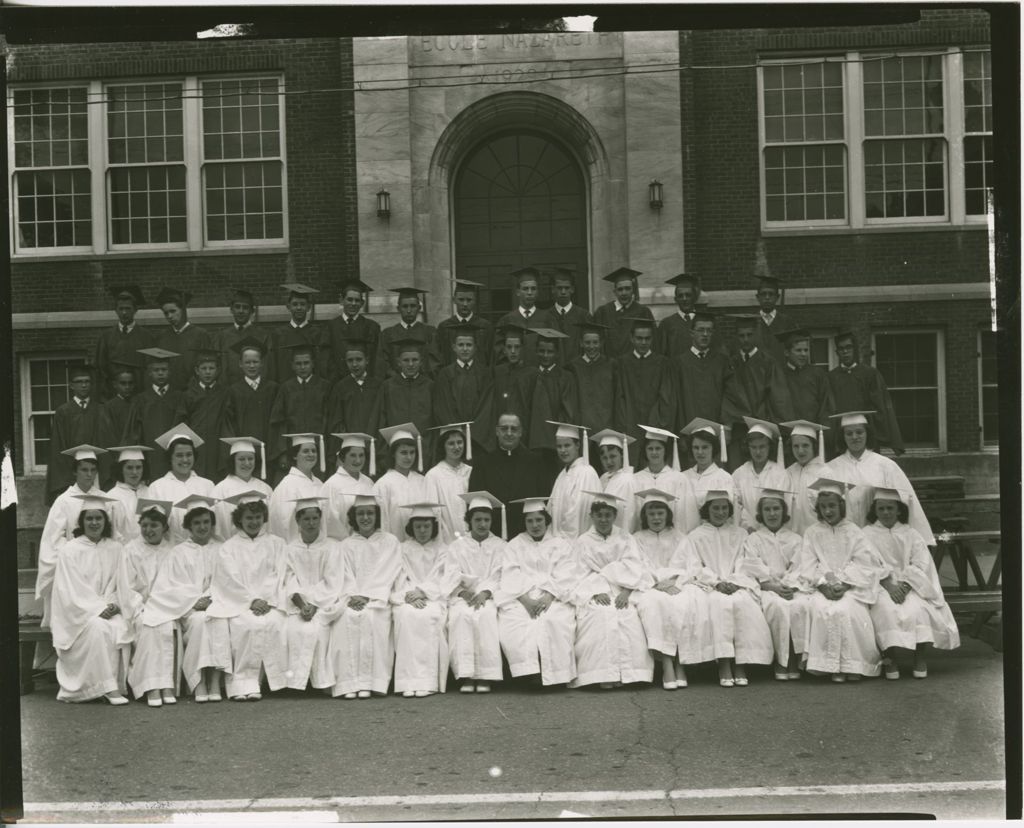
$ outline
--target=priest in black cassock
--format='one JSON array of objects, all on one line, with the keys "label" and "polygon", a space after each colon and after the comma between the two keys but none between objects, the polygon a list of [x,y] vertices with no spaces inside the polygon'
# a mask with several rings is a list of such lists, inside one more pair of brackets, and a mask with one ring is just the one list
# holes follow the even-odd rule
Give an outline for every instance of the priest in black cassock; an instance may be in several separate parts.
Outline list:
[{"label": "priest in black cassock", "polygon": [[307,344],[295,344],[290,349],[292,356],[292,377],[280,384],[270,414],[271,442],[267,447],[268,464],[273,468],[276,464],[279,480],[292,466],[290,450],[293,444],[291,439],[282,435],[311,434],[323,435],[327,433],[328,415],[328,399],[331,388],[327,380],[316,374],[316,353],[313,347]]},{"label": "priest in black cassock", "polygon": [[[525,530],[521,503],[511,503],[517,499],[533,496],[547,497],[550,493],[554,477],[543,466],[541,459],[522,444],[523,430],[519,417],[515,413],[504,412],[498,416],[496,431],[497,448],[491,453],[475,458],[469,481],[469,491],[488,491],[504,503],[508,521],[507,536],[510,540]],[[501,537],[501,510],[493,510],[492,533]]]},{"label": "priest in black cassock", "polygon": [[[224,437],[251,436],[266,444],[271,442],[271,412],[279,387],[277,383],[263,375],[265,350],[264,344],[254,338],[246,338],[234,344],[231,349],[237,354],[242,377],[228,387],[224,432]],[[271,477],[268,469],[257,469],[258,475],[265,480]]]},{"label": "priest in black cassock", "polygon": [[[505,328],[518,328],[525,331],[521,352],[521,362],[527,366],[537,365],[536,349],[537,337],[534,329],[555,327],[548,310],[540,309],[537,305],[539,294],[540,272],[536,267],[528,266],[514,271],[511,275],[515,279],[517,305],[499,319],[495,327],[499,331]],[[496,343],[495,364],[499,364],[502,358],[501,343]]]},{"label": "priest in black cassock", "polygon": [[693,275],[681,273],[665,281],[673,287],[677,311],[659,321],[655,339],[655,351],[669,357],[680,355],[692,345],[691,329],[701,292],[699,280]]},{"label": "priest in black cassock", "polygon": [[171,360],[169,381],[170,387],[183,393],[194,373],[195,357],[197,353],[212,346],[210,335],[190,322],[188,316],[188,304],[191,298],[191,293],[171,288],[164,288],[158,295],[156,300],[168,323],[156,336],[153,347],[179,354],[179,358]]},{"label": "priest in black cassock", "polygon": [[[876,368],[860,361],[856,338],[850,330],[836,335],[834,341],[840,365],[827,373],[835,407],[839,411],[875,411],[868,416],[870,448],[877,451],[880,446],[890,447],[898,455],[905,454],[905,449],[894,406],[884,378]],[[847,450],[841,429],[836,429],[836,450],[841,453]]]},{"label": "priest in black cassock", "polygon": [[[185,419],[186,407],[184,393],[171,387],[169,383],[172,363],[180,358],[178,354],[161,348],[153,347],[139,352],[146,360],[147,378],[145,388],[133,398],[124,431],[117,445],[141,445],[157,448],[156,439]],[[164,450],[155,450],[146,459],[151,482],[163,476],[170,469]]]},{"label": "priest in black cassock", "polygon": [[[653,352],[655,329],[653,321],[640,317],[632,321],[631,350],[616,360],[615,377],[616,377],[612,427],[636,439],[646,434],[638,424],[673,430],[677,404],[676,387],[673,364],[670,358]],[[630,465],[637,467],[639,460],[638,447],[643,443],[639,439],[629,446]]]},{"label": "priest in black cassock", "polygon": [[292,377],[292,348],[297,345],[312,346],[316,355],[316,373],[323,377],[327,376],[329,345],[327,332],[315,319],[314,297],[321,291],[299,283],[287,283],[280,286],[289,293],[285,305],[291,317],[288,322],[272,328],[269,333],[269,350],[266,356],[266,372],[268,377],[280,385]]},{"label": "priest in black cassock", "polygon": [[[414,287],[401,287],[391,289],[398,297],[399,322],[381,331],[377,359],[378,372],[384,377],[396,376],[402,372],[398,364],[400,344],[408,340],[416,340],[421,343],[422,363],[420,369],[430,377],[434,376],[441,363],[437,348],[437,330],[432,326],[426,324],[419,319],[423,306],[420,296],[428,292]],[[386,425],[406,420],[388,422]]]},{"label": "priest in black cassock", "polygon": [[493,380],[490,371],[479,357],[475,335],[476,326],[470,323],[450,327],[453,362],[441,368],[435,378],[432,393],[433,417],[435,422],[444,424],[470,422],[474,457],[494,448],[493,413]]},{"label": "priest in black cassock", "polygon": [[68,400],[55,408],[51,425],[46,480],[46,504],[51,505],[55,498],[75,482],[75,462],[72,457],[62,454],[66,449],[85,444],[92,445],[110,445],[101,441],[105,438],[101,404],[94,397],[92,391],[92,373],[86,365],[75,365],[68,370],[69,392]]},{"label": "priest in black cassock", "polygon": [[639,304],[637,278],[641,272],[625,267],[620,267],[602,279],[612,285],[615,297],[612,301],[597,308],[593,314],[593,320],[609,328],[605,341],[605,355],[615,358],[628,353],[632,348],[632,320],[643,318],[653,321],[653,315],[650,309]]},{"label": "priest in black cassock", "polygon": [[341,448],[341,439],[334,437],[334,433],[362,433],[373,434],[381,419],[379,411],[382,381],[370,373],[369,362],[370,354],[375,352],[376,344],[352,339],[344,341],[342,353],[345,375],[334,384],[328,399],[328,430],[331,435],[328,439],[328,456],[334,457]]},{"label": "priest in black cassock", "polygon": [[244,339],[251,338],[261,343],[265,354],[268,348],[269,332],[255,322],[257,307],[253,292],[241,288],[233,288],[229,306],[233,321],[231,325],[215,332],[212,338],[221,358],[221,368],[218,382],[228,387],[243,376],[239,363],[238,356],[233,346]]},{"label": "priest in black cassock", "polygon": [[397,354],[398,374],[383,381],[381,390],[378,427],[366,432],[371,434],[397,423],[413,423],[422,436],[424,463],[433,456],[433,443],[434,433],[428,430],[435,425],[432,414],[433,381],[423,370],[424,356],[428,346],[420,339],[405,339],[394,344],[394,349]]},{"label": "priest in black cassock", "polygon": [[97,398],[108,398],[116,393],[114,389],[115,373],[119,368],[129,367],[134,372],[136,387],[141,387],[142,371],[138,365],[137,352],[153,344],[154,334],[135,321],[136,311],[145,306],[145,300],[139,288],[135,284],[109,288],[109,292],[114,298],[118,322],[115,327],[103,329],[97,341],[95,355],[95,365],[98,372],[96,394]]},{"label": "priest in black cassock", "polygon": [[202,449],[196,452],[194,470],[199,476],[218,482],[228,471],[228,446],[219,440],[224,433],[228,396],[228,385],[220,380],[221,355],[214,347],[196,354],[194,375],[184,393],[186,409],[184,421],[205,443]]},{"label": "priest in black cassock", "polygon": [[707,310],[697,310],[691,330],[692,343],[690,347],[672,359],[674,365],[678,398],[677,415],[673,430],[677,433],[695,418],[701,418],[726,425],[731,428],[738,422],[742,422],[742,401],[737,394],[737,388],[731,379],[732,369],[728,356],[711,347],[715,323],[715,316]]},{"label": "priest in black cassock", "polygon": [[[575,378],[576,402],[576,423],[586,427],[592,435],[609,427],[615,422],[614,408],[617,392],[618,375],[616,369],[616,362],[602,353],[603,338],[608,329],[598,323],[584,320],[578,327],[583,353],[566,364],[566,369]],[[598,453],[594,452],[594,460],[599,461]]]},{"label": "priest in black cassock", "polygon": [[490,366],[493,357],[495,329],[493,325],[478,314],[478,296],[481,283],[465,279],[458,279],[455,283],[453,295],[454,314],[440,322],[437,327],[437,349],[442,365],[449,365],[456,359],[453,348],[455,330],[463,325],[471,324],[476,343],[476,359],[484,365]]},{"label": "priest in black cassock", "polygon": [[757,331],[757,344],[760,350],[771,356],[783,367],[786,362],[786,355],[779,336],[780,332],[797,328],[797,322],[791,317],[778,309],[782,296],[782,282],[777,278],[766,276],[754,276],[760,282],[755,295],[760,307]]},{"label": "priest in black cassock", "polygon": [[365,343],[369,362],[367,369],[370,375],[375,375],[376,368],[375,363],[381,332],[380,326],[376,321],[365,316],[363,312],[368,300],[368,295],[373,289],[368,285],[357,279],[351,279],[342,284],[339,294],[340,314],[328,322],[328,335],[330,344],[331,366],[327,379],[340,379],[348,375],[346,368],[346,351],[349,343],[354,341]]},{"label": "priest in black cassock", "polygon": [[551,327],[566,335],[566,339],[559,341],[559,364],[566,367],[580,355],[583,330],[582,325],[590,320],[590,314],[586,309],[575,303],[575,279],[574,272],[567,268],[559,267],[554,269],[553,289],[554,293],[554,304],[549,310],[551,321]]}]

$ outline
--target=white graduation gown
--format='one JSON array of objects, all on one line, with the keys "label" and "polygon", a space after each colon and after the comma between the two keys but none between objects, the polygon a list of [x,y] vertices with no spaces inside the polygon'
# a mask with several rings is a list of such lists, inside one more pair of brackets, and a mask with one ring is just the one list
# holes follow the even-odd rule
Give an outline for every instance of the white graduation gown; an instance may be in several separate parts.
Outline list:
[{"label": "white graduation gown", "polygon": [[621,498],[625,502],[619,505],[615,521],[616,526],[628,533],[635,530],[637,523],[636,509],[637,503],[635,495],[637,489],[635,484],[632,466],[624,466],[623,468],[613,473],[606,472],[600,476],[601,491]]},{"label": "white graduation gown", "polygon": [[741,570],[760,584],[773,581],[798,590],[789,600],[774,592],[761,587],[760,604],[770,630],[777,664],[784,668],[788,666],[791,642],[795,653],[805,653],[809,621],[809,603],[814,590],[799,578],[798,569],[802,537],[784,526],[774,533],[762,524],[757,531],[749,535],[744,543]]},{"label": "white graduation gown", "polygon": [[[330,643],[330,657],[335,683],[331,693],[334,697],[361,691],[370,691],[385,695],[391,679],[394,656],[394,643],[390,600],[393,586],[400,573],[401,559],[398,539],[390,533],[377,530],[367,538],[355,532],[340,543],[339,571],[328,572],[328,579],[339,592],[342,613],[332,627]],[[348,600],[355,595],[369,598],[365,607],[358,611],[348,606]]]},{"label": "white graduation gown", "polygon": [[[707,586],[699,582],[701,563],[696,551],[683,532],[674,526],[659,533],[642,529],[633,535],[652,584],[639,595],[637,607],[650,649],[674,658],[682,665],[697,664],[714,659],[714,642],[711,628]],[[679,592],[673,595],[654,587],[657,583],[671,580]]]},{"label": "white graduation gown", "polygon": [[735,523],[750,532],[756,532],[761,525],[756,520],[756,508],[763,488],[787,490],[789,479],[785,469],[772,460],[766,462],[760,473],[755,471],[752,462],[748,460],[732,473],[733,486],[736,494],[735,513]]},{"label": "white graduation gown", "polygon": [[124,544],[140,536],[141,531],[136,513],[137,502],[139,498],[147,499],[151,498],[148,485],[142,483],[134,489],[124,482],[118,481],[105,494],[109,497],[115,498],[119,503],[119,507],[115,511],[115,534],[119,535]]},{"label": "white graduation gown", "polygon": [[[810,601],[809,613],[810,621],[806,646],[806,669],[811,672],[826,674],[854,674],[878,676],[881,668],[881,657],[876,642],[868,607],[876,601],[884,566],[878,553],[855,524],[845,518],[833,527],[820,520],[804,532],[799,561],[799,576],[809,586],[816,590]],[[853,586],[838,600],[829,600],[816,589],[829,580],[836,580]]]},{"label": "white graduation gown", "polygon": [[593,497],[583,494],[584,491],[601,491],[600,481],[596,472],[591,465],[578,457],[570,466],[560,471],[552,489],[547,508],[552,520],[549,532],[570,541],[574,540],[589,527],[589,512]]},{"label": "white graduation gown", "polygon": [[913,590],[907,594],[902,604],[896,604],[884,588],[878,591],[878,600],[871,606],[870,613],[879,647],[883,650],[893,647],[913,649],[920,643],[931,643],[938,649],[950,650],[959,646],[960,640],[958,629],[950,608],[945,601],[938,574],[932,557],[919,532],[898,521],[890,530],[877,522],[863,528],[864,535],[879,552],[887,570],[882,580],[888,575],[896,582],[907,582]]},{"label": "white graduation gown", "polygon": [[56,670],[59,685],[58,700],[70,702],[88,701],[116,691],[126,692],[126,676],[132,637],[130,624],[123,613],[106,620],[98,616],[111,602],[123,608],[129,603],[121,565],[122,546],[109,538],[95,543],[82,536],[64,544],[55,562],[52,586],[51,626],[54,646],[58,656]]},{"label": "white graduation gown", "polygon": [[326,536],[339,542],[347,538],[352,532],[348,519],[348,512],[354,502],[354,494],[371,495],[375,492],[372,478],[360,473],[356,479],[343,469],[339,469],[327,478],[321,488],[319,497],[326,499],[323,509],[323,519],[326,524]]},{"label": "white graduation gown", "polygon": [[789,529],[802,536],[806,529],[817,522],[818,518],[815,512],[815,500],[808,486],[822,476],[825,464],[815,457],[803,466],[795,462],[787,468],[788,483],[787,490],[793,492],[789,506],[790,516]]},{"label": "white graduation gown", "polygon": [[876,487],[897,489],[905,493],[909,514],[908,525],[920,534],[928,546],[934,546],[936,542],[926,515],[907,476],[895,461],[866,448],[859,459],[854,458],[848,451],[830,461],[826,467],[827,475],[856,485],[846,494],[847,518],[862,529],[867,521],[867,513],[873,500]]},{"label": "white graduation gown", "polygon": [[696,466],[692,467],[681,472],[682,476],[689,482],[695,498],[698,504],[705,493],[712,490],[723,490],[735,492],[734,482],[731,474],[713,462],[702,472],[698,472]]},{"label": "white graduation gown", "polygon": [[[686,534],[700,525],[699,509],[690,479],[686,477],[679,471],[666,466],[656,475],[646,468],[633,473],[635,492],[653,488],[675,495],[676,499],[671,505],[674,527]],[[640,508],[636,507],[634,532],[640,528]]]},{"label": "white graduation gown", "polygon": [[411,503],[428,502],[428,495],[425,477],[412,469],[407,476],[391,468],[374,484],[373,492],[377,497],[381,512],[381,529],[391,534],[400,542],[407,538],[405,527],[408,522],[410,511],[401,507]]},{"label": "white graduation gown", "polygon": [[[284,557],[285,541],[264,529],[253,539],[240,530],[221,545],[216,558],[211,584],[212,603],[207,610],[207,621],[216,666],[228,672],[225,685],[228,695],[232,697],[260,692],[261,669],[266,676],[270,690],[275,691],[285,687],[285,663],[284,614],[280,601],[280,583]],[[272,609],[260,617],[254,614],[250,605],[257,599],[265,600]]]},{"label": "white graduation gown", "polygon": [[[268,531],[290,544],[299,538],[299,529],[295,517],[295,505],[294,500],[302,498],[316,498],[320,496],[322,482],[314,475],[308,476],[293,466],[273,490],[268,503],[269,518]],[[326,537],[325,522],[321,521],[320,537]]]},{"label": "white graduation gown", "polygon": [[[329,654],[331,625],[341,613],[340,594],[328,574],[339,569],[341,553],[337,541],[320,537],[308,546],[301,537],[297,540],[289,543],[284,551],[284,564],[282,568],[281,605],[286,612],[285,631],[287,654],[285,675],[287,688],[303,690],[310,684],[317,689],[330,688],[334,683]],[[317,611],[310,620],[304,620],[292,597],[297,594],[307,603],[317,607]]]},{"label": "white graduation gown", "polygon": [[[179,481],[171,471],[149,485],[150,499],[177,502],[193,494],[213,497],[214,482],[200,476],[193,471],[185,481]],[[175,545],[188,539],[190,535],[183,525],[183,521],[188,509],[175,506],[169,516],[169,527],[172,541]]]},{"label": "white graduation gown", "polygon": [[[482,681],[501,681],[502,671],[497,612],[495,597],[498,593],[502,561],[508,544],[491,533],[481,544],[467,532],[449,546],[445,557],[444,584],[448,594],[448,638],[451,669],[456,679],[474,679]],[[479,609],[473,609],[458,593],[465,588],[475,594],[487,590],[492,596]]]},{"label": "white graduation gown", "polygon": [[[446,547],[439,537],[422,545],[411,538],[400,545],[401,564],[399,576],[395,582],[392,592],[393,617],[395,649],[394,688],[396,693],[411,691],[445,692],[449,658],[446,630],[447,610],[447,592],[444,588],[443,576],[446,556]],[[406,593],[418,587],[427,597],[427,605],[421,610],[406,602]]]},{"label": "white graduation gown", "polygon": [[441,503],[445,508],[438,510],[440,540],[446,544],[452,543],[457,537],[469,533],[464,521],[467,504],[459,495],[468,492],[468,485],[472,467],[463,462],[454,468],[445,461],[441,461],[425,473],[425,480],[429,502]]},{"label": "white graduation gown", "polygon": [[[577,674],[570,686],[575,687],[596,683],[652,682],[654,665],[636,606],[637,596],[632,593],[625,609],[615,607],[615,598],[625,590],[642,590],[652,585],[653,580],[646,571],[640,552],[632,536],[618,527],[613,527],[611,533],[604,538],[593,527],[579,536],[572,548],[582,575],[573,592],[573,602],[576,607],[575,653]],[[606,593],[612,599],[608,605],[598,605],[592,596]]]},{"label": "white graduation gown", "polygon": [[[734,658],[737,663],[770,664],[772,659],[772,643],[771,634],[759,604],[759,584],[741,571],[742,551],[748,532],[729,522],[718,528],[706,521],[687,536],[701,561],[700,581],[712,589],[707,593],[713,638],[714,658]],[[723,581],[742,587],[728,595],[713,588]]]},{"label": "white graduation gown", "polygon": [[[580,574],[568,541],[554,535],[550,529],[538,542],[524,531],[509,542],[502,563],[498,599],[498,617],[499,639],[513,677],[540,673],[544,685],[568,683],[576,676],[574,648],[575,628],[575,613],[569,601]],[[534,598],[540,597],[543,590],[551,593],[555,600],[536,618],[532,618],[518,599],[524,595]]]},{"label": "white graduation gown", "polygon": [[215,485],[211,496],[221,500],[214,505],[215,521],[215,539],[222,541],[226,540],[239,530],[232,524],[232,515],[237,506],[225,501],[227,498],[250,491],[256,491],[266,496],[268,504],[272,493],[271,487],[263,480],[255,476],[246,481],[233,474],[229,474]]},{"label": "white graduation gown", "polygon": [[129,684],[136,698],[141,700],[147,691],[175,688],[175,653],[173,620],[168,619],[158,624],[146,619],[146,605],[159,574],[166,565],[174,545],[167,533],[159,544],[149,544],[141,536],[125,545],[122,556],[125,582],[129,588],[129,606],[122,610],[133,625],[135,642],[128,677]]}]

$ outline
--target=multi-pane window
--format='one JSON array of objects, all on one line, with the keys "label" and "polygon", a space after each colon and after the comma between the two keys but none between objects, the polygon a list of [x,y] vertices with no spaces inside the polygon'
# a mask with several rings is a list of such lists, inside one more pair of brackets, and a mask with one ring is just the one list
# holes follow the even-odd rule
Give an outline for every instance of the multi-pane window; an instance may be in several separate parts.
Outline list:
[{"label": "multi-pane window", "polygon": [[28,358],[23,361],[21,370],[22,394],[22,406],[26,452],[26,470],[44,471],[49,459],[49,448],[54,411],[69,399],[69,369],[82,361],[82,356],[54,355]]},{"label": "multi-pane window", "polygon": [[999,404],[998,389],[999,384],[996,333],[991,331],[979,331],[979,350],[980,410],[982,446],[999,446],[998,422],[999,415],[998,408]]},{"label": "multi-pane window", "polygon": [[14,89],[10,94],[9,147],[16,164],[12,194],[15,254],[99,253],[141,249],[202,250],[206,248],[283,243],[287,239],[283,88],[280,77],[209,78],[188,77],[132,83],[91,82],[75,87]]},{"label": "multi-pane window", "polygon": [[874,225],[936,223],[959,224],[981,222],[988,187],[992,187],[991,62],[987,49],[950,49],[893,55],[852,52],[809,58],[764,59],[758,69],[761,149],[762,211],[764,229],[833,226],[860,228]]},{"label": "multi-pane window", "polygon": [[875,333],[874,338],[874,362],[889,389],[901,432],[907,448],[943,448],[945,443],[944,402],[944,366],[939,332],[934,331],[903,331],[892,333]]},{"label": "multi-pane window", "polygon": [[812,331],[810,342],[810,364],[817,366],[828,371],[837,364],[834,348],[833,332]]}]

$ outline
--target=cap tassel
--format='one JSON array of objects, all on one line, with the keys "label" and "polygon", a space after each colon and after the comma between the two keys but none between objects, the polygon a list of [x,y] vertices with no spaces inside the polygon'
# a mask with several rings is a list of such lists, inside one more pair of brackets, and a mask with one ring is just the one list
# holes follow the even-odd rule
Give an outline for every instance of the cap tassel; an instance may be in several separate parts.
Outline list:
[{"label": "cap tassel", "polygon": [[784,467],[784,452],[783,441],[780,435],[777,441],[776,460],[777,464],[781,467]]},{"label": "cap tassel", "polygon": [[376,466],[375,451],[374,438],[370,435],[369,442],[369,473],[371,478],[376,476]]},{"label": "cap tassel", "polygon": [[419,472],[423,474],[423,461],[422,438],[418,433],[416,437],[417,451],[417,463]]},{"label": "cap tassel", "polygon": [[266,460],[265,447],[265,442],[261,443],[259,450],[260,452],[261,476],[265,481],[268,477],[268,472]]},{"label": "cap tassel", "polygon": [[326,470],[325,453],[325,445],[323,435],[318,435],[319,457],[319,467],[322,474],[324,474]]},{"label": "cap tassel", "polygon": [[588,429],[585,427],[581,427],[582,440],[583,444],[582,449],[582,455],[585,462],[589,464],[590,460],[589,461]]},{"label": "cap tassel", "polygon": [[819,461],[823,464],[825,463],[825,455],[823,435],[823,429],[819,428],[817,432],[818,436],[818,457]]},{"label": "cap tassel", "polygon": [[508,531],[507,522],[507,512],[505,504],[502,502],[500,507],[501,513],[501,520],[502,524],[501,529],[501,537],[503,541],[507,541],[507,535]]},{"label": "cap tassel", "polygon": [[723,425],[719,430],[720,457],[722,464],[726,463],[728,459],[727,452],[725,429]]},{"label": "cap tassel", "polygon": [[672,468],[678,472],[680,469],[680,461],[678,445],[678,437],[674,437],[672,440]]},{"label": "cap tassel", "polygon": [[471,427],[471,423],[466,423],[466,445],[465,458],[468,462],[472,460],[472,450]]}]

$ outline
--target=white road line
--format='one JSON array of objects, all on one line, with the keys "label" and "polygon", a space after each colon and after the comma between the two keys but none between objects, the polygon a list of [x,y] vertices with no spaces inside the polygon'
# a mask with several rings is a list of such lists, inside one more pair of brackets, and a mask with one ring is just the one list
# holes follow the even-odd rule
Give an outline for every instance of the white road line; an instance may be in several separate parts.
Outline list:
[{"label": "white road line", "polygon": [[945,793],[1006,790],[1004,780],[960,780],[941,782],[860,784],[856,785],[788,786],[660,790],[578,791],[417,795],[396,795],[198,800],[45,802],[24,804],[26,813],[153,812],[166,811],[176,813],[239,811],[249,814],[255,811],[406,806],[566,803],[735,798],[820,796],[826,797],[916,793]]}]

